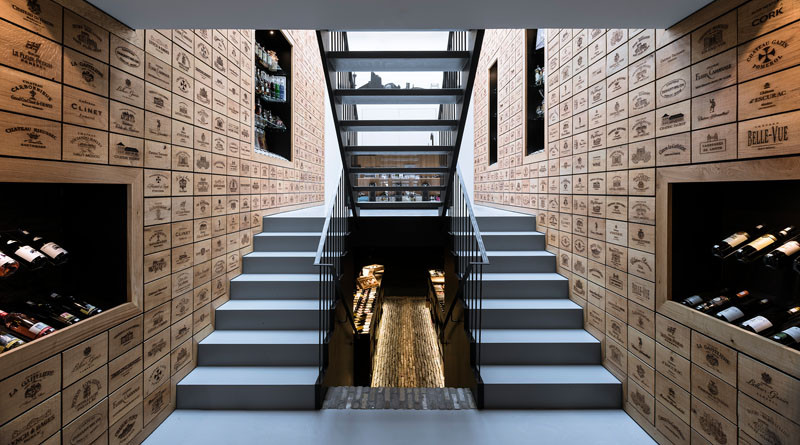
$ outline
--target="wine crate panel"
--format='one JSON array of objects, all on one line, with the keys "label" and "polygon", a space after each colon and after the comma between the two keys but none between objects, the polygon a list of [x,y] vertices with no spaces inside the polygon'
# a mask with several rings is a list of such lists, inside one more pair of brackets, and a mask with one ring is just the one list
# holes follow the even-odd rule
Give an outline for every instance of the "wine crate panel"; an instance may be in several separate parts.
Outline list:
[{"label": "wine crate panel", "polygon": [[36,409],[30,410],[11,421],[0,427],[0,443],[13,443],[23,445],[39,444],[58,432],[61,427],[61,393],[57,393],[45,401],[38,405]]},{"label": "wine crate panel", "polygon": [[0,393],[4,399],[0,409],[0,424],[3,424],[18,415],[42,402],[57,393],[61,388],[61,364],[59,356],[54,356],[44,361],[0,382]]},{"label": "wine crate panel", "polygon": [[26,73],[8,68],[0,67],[0,108],[17,113],[21,113],[54,120],[59,120],[61,116],[61,91],[58,83],[42,79]]},{"label": "wine crate panel", "polygon": [[0,16],[16,24],[57,42],[61,42],[62,34],[62,7],[55,3],[49,0],[42,0],[30,3],[22,0],[10,0],[0,4]]},{"label": "wine crate panel", "polygon": [[70,386],[64,389],[62,393],[62,421],[65,425],[73,420],[93,406],[105,397],[108,393],[108,368],[103,366]]},{"label": "wine crate panel", "polygon": [[739,118],[743,120],[794,110],[800,108],[800,88],[794,80],[800,75],[800,67],[795,67],[758,79],[740,84],[738,102]]},{"label": "wine crate panel", "polygon": [[800,23],[796,23],[757,38],[743,45],[738,47],[738,73],[739,81],[745,81],[790,67],[800,62],[800,34]]},{"label": "wine crate panel", "polygon": [[738,375],[738,387],[740,391],[762,404],[788,418],[796,423],[800,423],[800,381],[743,354],[739,356]]},{"label": "wine crate panel", "polygon": [[24,71],[55,81],[61,81],[62,54],[61,46],[54,42],[31,32],[22,30],[7,22],[0,22],[0,57],[6,65]]},{"label": "wine crate panel", "polygon": [[739,158],[749,158],[776,155],[797,154],[800,150],[800,111],[788,113],[740,122],[738,130],[738,147]]},{"label": "wine crate panel", "polygon": [[768,408],[765,407],[746,395],[741,394],[739,398],[739,403],[738,407],[740,422],[740,430],[762,443],[790,443],[796,440],[800,435],[800,426],[792,422]]}]

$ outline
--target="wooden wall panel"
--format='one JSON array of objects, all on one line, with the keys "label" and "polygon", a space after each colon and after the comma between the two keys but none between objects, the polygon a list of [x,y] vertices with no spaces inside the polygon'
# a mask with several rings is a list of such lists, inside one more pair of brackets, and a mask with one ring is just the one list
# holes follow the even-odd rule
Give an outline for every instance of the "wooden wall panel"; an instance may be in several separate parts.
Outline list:
[{"label": "wooden wall panel", "polygon": [[[665,261],[666,250],[656,248],[656,225],[666,221],[656,208],[656,178],[663,167],[779,156],[794,156],[800,154],[800,104],[794,80],[800,65],[797,39],[800,28],[800,2],[793,0],[715,1],[667,30],[608,29],[548,29],[545,59],[547,149],[542,158],[530,159],[513,135],[515,112],[528,113],[520,102],[524,92],[525,30],[487,30],[474,92],[475,116],[475,203],[537,215],[537,229],[547,234],[547,249],[557,255],[558,272],[570,279],[570,298],[585,308],[585,328],[603,342],[603,364],[625,384],[625,411],[661,443],[764,443],[789,440],[800,424],[796,395],[800,382],[794,360],[777,360],[769,366],[757,359],[756,342],[738,343],[664,308],[657,296],[655,267]],[[496,59],[499,69],[499,110],[500,144],[497,164],[488,165],[488,100],[486,70]],[[578,57],[588,57],[588,84],[575,69]]]},{"label": "wooden wall panel", "polygon": [[[17,443],[66,442],[140,443],[175,407],[175,384],[196,365],[196,343],[213,330],[212,310],[228,299],[229,280],[241,273],[241,257],[252,250],[252,237],[262,229],[262,216],[323,203],[324,197],[324,77],[320,68],[316,37],[314,31],[285,31],[294,48],[293,161],[255,153],[252,148],[254,30],[132,30],[81,0],[0,1],[0,115],[0,130],[4,134],[0,162],[7,156],[85,164],[118,165],[144,179],[143,235],[132,241],[144,245],[144,263],[132,268],[141,310],[93,335],[76,336],[69,349],[56,349],[32,366],[0,375],[4,398],[0,412],[0,443],[13,436]],[[8,361],[25,348],[2,355]]]}]

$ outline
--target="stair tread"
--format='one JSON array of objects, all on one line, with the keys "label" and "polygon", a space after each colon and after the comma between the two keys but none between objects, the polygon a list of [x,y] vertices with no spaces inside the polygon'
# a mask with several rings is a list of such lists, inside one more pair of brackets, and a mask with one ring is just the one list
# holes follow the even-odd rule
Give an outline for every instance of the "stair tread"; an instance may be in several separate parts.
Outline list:
[{"label": "stair tread", "polygon": [[301,299],[289,299],[259,300],[254,299],[252,300],[230,300],[215,310],[218,311],[230,311],[271,310],[275,311],[284,310],[311,310],[315,311],[319,310],[319,303],[317,300]]},{"label": "stair tread", "polygon": [[620,384],[619,380],[601,365],[482,365],[481,370],[481,378],[486,385],[496,384]]},{"label": "stair tread", "polygon": [[317,345],[319,342],[319,332],[316,330],[215,330],[204,339],[200,341],[200,345],[225,344],[250,344],[254,345],[265,344],[312,344]]},{"label": "stair tread", "polygon": [[212,385],[216,386],[229,385],[233,386],[252,385],[314,385],[319,375],[319,368],[315,366],[198,366],[187,375],[178,385]]},{"label": "stair tread", "polygon": [[526,310],[530,309],[537,310],[562,309],[582,309],[579,305],[568,299],[484,299],[482,303],[482,310],[517,309]]},{"label": "stair tread", "polygon": [[491,272],[485,272],[483,275],[483,281],[565,281],[568,279],[557,273],[544,272],[524,273],[513,273]]},{"label": "stair tread", "polygon": [[262,232],[255,235],[255,237],[320,237],[322,232]]},{"label": "stair tread", "polygon": [[232,279],[232,282],[240,281],[241,282],[258,282],[262,281],[266,282],[275,281],[301,281],[306,282],[319,280],[319,274],[314,273],[310,274],[299,273],[295,274],[291,273],[262,274],[252,273],[244,273]]},{"label": "stair tread", "polygon": [[533,256],[542,257],[552,257],[556,256],[552,253],[544,250],[538,250],[526,251],[523,250],[519,251],[486,251],[488,257],[502,257],[500,256],[523,257]]},{"label": "stair tread", "polygon": [[524,343],[544,343],[548,344],[555,343],[600,343],[597,339],[583,329],[481,329],[481,340],[484,345],[495,343],[513,343],[517,344]]},{"label": "stair tread", "polygon": [[541,236],[545,235],[541,232],[535,231],[488,231],[484,232],[480,232],[482,236],[507,236],[505,235],[512,236]]},{"label": "stair tread", "polygon": [[316,252],[310,251],[255,251],[245,255],[244,258],[250,257],[275,258],[290,257],[294,258],[303,257],[312,259],[316,257]]}]

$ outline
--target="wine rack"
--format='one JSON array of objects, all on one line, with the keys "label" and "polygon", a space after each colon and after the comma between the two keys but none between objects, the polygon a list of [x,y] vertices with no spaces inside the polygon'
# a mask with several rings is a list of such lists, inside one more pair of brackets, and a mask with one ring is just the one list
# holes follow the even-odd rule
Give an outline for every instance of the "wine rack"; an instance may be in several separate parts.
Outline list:
[{"label": "wine rack", "polygon": [[281,30],[257,30],[255,34],[256,40],[256,48],[254,54],[254,78],[255,90],[254,131],[254,150],[259,153],[275,155],[288,161],[292,161],[292,147],[293,141],[291,128],[292,114],[292,44]]}]

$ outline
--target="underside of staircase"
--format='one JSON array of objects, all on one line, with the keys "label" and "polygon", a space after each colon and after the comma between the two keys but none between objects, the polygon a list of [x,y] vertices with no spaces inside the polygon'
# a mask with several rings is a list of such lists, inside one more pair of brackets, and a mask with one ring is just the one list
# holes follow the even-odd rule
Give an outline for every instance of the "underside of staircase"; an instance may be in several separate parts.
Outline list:
[{"label": "underside of staircase", "polygon": [[481,336],[481,364],[480,373],[484,386],[484,409],[528,408],[535,409],[621,408],[622,384],[601,365],[601,343],[583,329],[583,309],[568,298],[568,280],[556,272],[556,257],[545,250],[545,235],[535,230],[535,218],[531,216],[481,216],[477,209],[477,220],[490,263],[484,267]]}]

